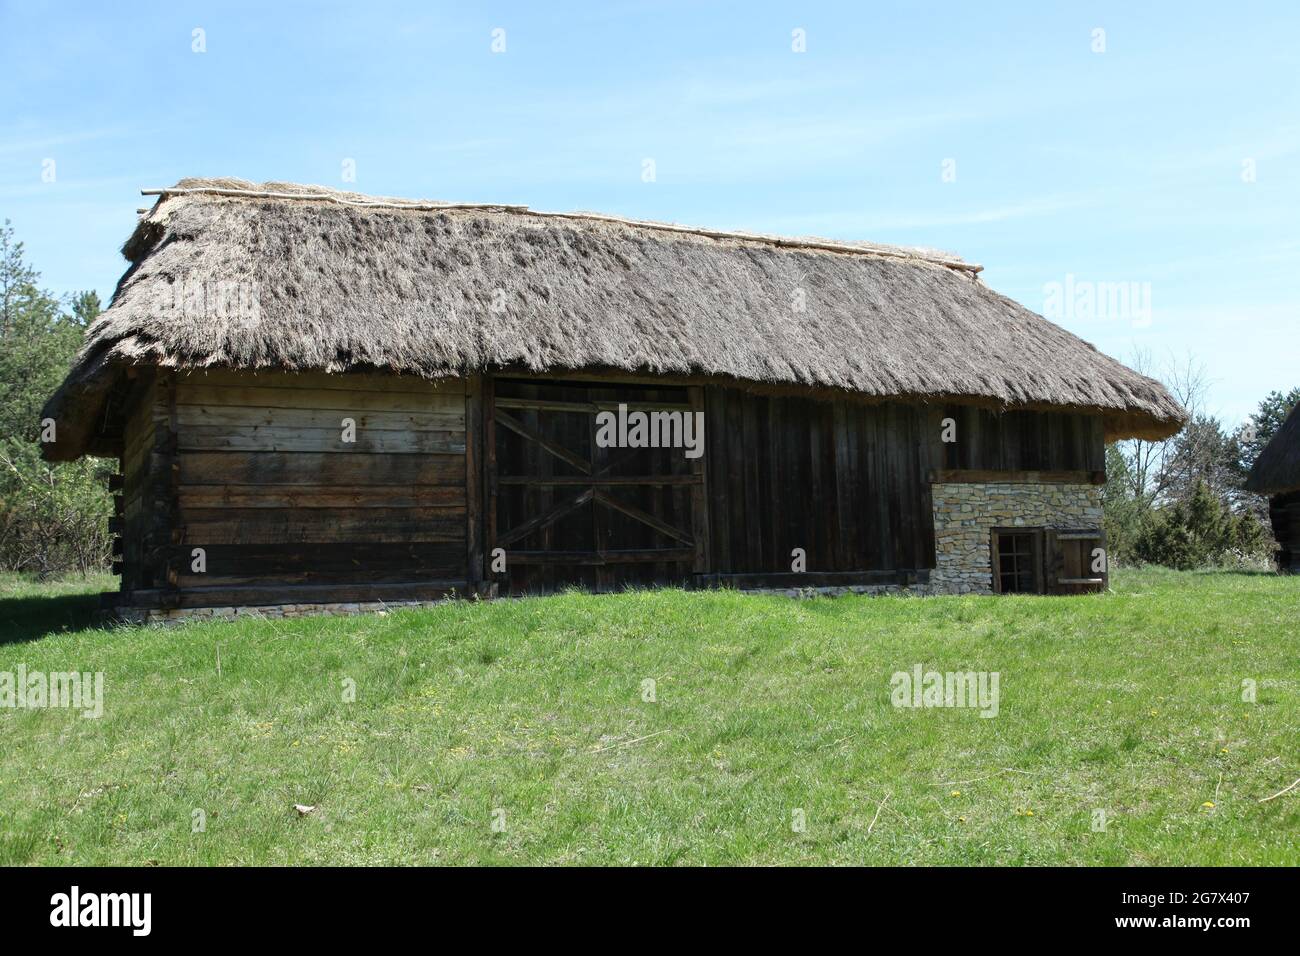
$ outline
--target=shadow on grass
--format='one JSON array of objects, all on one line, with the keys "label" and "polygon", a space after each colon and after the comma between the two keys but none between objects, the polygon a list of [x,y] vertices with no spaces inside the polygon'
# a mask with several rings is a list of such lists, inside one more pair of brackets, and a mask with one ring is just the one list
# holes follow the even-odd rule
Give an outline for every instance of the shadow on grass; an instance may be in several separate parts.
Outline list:
[{"label": "shadow on grass", "polygon": [[80,630],[100,626],[99,611],[100,597],[97,592],[53,596],[35,596],[0,599],[0,645],[33,641],[53,633]]}]

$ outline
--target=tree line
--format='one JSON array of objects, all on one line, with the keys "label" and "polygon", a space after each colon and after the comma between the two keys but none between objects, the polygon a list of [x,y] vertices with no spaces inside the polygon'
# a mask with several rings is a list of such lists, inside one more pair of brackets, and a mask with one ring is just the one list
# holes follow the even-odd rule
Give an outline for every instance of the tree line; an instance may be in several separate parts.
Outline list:
[{"label": "tree line", "polygon": [[1141,372],[1162,378],[1189,412],[1189,423],[1173,437],[1160,441],[1128,440],[1107,446],[1107,482],[1103,491],[1106,535],[1110,557],[1119,564],[1156,564],[1181,569],[1208,567],[1269,568],[1276,547],[1269,524],[1267,499],[1245,489],[1246,478],[1259,455],[1300,399],[1300,388],[1266,394],[1244,424],[1234,431],[1204,408],[1208,382],[1204,368],[1191,359],[1172,360],[1157,370],[1149,353],[1140,352],[1128,363]]}]

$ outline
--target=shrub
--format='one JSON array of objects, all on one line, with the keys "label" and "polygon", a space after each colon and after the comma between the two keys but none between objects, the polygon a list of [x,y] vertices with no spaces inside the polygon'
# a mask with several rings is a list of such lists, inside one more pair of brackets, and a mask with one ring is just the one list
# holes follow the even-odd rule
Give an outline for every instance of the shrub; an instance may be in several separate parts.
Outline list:
[{"label": "shrub", "polygon": [[1134,554],[1139,560],[1183,570],[1212,566],[1233,565],[1261,565],[1266,558],[1269,536],[1256,518],[1249,512],[1233,515],[1209,489],[1203,481],[1197,483],[1189,499],[1150,511],[1134,543]]}]

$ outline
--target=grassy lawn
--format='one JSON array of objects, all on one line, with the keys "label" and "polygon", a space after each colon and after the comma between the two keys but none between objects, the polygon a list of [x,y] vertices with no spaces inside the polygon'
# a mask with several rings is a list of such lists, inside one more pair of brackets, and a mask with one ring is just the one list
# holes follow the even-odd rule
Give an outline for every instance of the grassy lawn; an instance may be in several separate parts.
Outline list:
[{"label": "grassy lawn", "polygon": [[[1300,775],[1300,580],[1261,575],[1117,572],[1114,594],[1071,598],[846,598],[803,601],[725,593],[651,592],[468,604],[350,619],[252,620],[173,627],[97,629],[85,623],[106,580],[38,587],[0,578],[0,671],[103,671],[105,714],[95,721],[68,709],[0,709],[0,864],[351,864],[355,863],[648,864],[1300,864],[1300,788],[1261,804]],[[1001,706],[991,720],[968,708],[902,709],[890,705],[891,675],[921,664],[926,670],[999,672]],[[1246,678],[1258,684],[1256,703],[1241,699]],[[1092,830],[1095,810],[1107,811],[1105,831]],[[655,701],[642,700],[644,680],[655,680]]]}]

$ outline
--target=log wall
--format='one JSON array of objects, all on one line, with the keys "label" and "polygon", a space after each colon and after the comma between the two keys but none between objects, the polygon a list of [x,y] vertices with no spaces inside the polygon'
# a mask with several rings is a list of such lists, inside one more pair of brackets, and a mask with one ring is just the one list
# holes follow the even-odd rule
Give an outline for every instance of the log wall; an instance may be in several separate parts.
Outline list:
[{"label": "log wall", "polygon": [[132,380],[127,392],[123,431],[123,442],[119,468],[122,478],[120,493],[122,515],[116,517],[120,539],[121,590],[125,592],[166,586],[166,575],[162,560],[171,541],[170,523],[172,503],[170,458],[173,446],[167,390],[169,379],[165,373],[143,370]]},{"label": "log wall", "polygon": [[[373,601],[390,597],[423,598],[465,588],[468,576],[465,433],[466,381],[432,384],[422,380],[380,375],[210,371],[161,376],[140,399],[140,411],[130,417],[126,437],[125,481],[129,524],[133,488],[149,486],[163,491],[151,510],[162,535],[149,539],[147,512],[126,539],[140,538],[141,549],[124,552],[123,587],[136,592],[132,603],[189,606]],[[148,460],[133,456],[132,446],[159,448]],[[205,551],[206,571],[194,570],[194,548]],[[169,439],[160,445],[159,432],[172,429]],[[346,419],[354,424],[354,435],[345,434]]]}]

